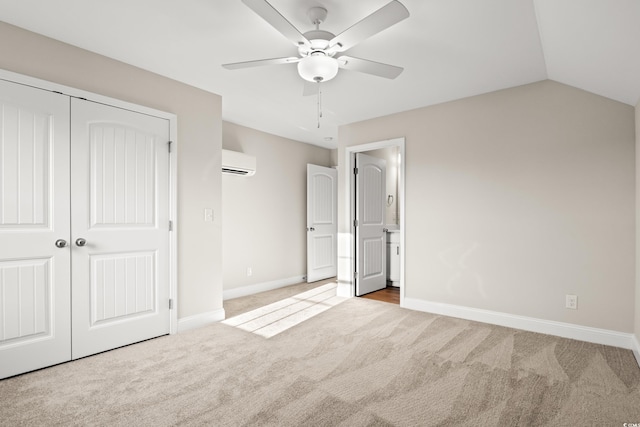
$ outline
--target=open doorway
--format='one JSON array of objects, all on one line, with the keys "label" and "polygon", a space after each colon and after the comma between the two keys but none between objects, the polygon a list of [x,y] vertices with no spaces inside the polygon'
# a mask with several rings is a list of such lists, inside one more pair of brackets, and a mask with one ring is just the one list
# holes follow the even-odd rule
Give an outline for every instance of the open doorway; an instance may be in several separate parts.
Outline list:
[{"label": "open doorway", "polygon": [[[366,294],[368,298],[387,300],[403,305],[404,293],[404,210],[405,203],[404,170],[405,142],[403,138],[389,140],[354,146],[346,148],[346,157],[349,162],[349,180],[347,189],[350,206],[351,253],[353,277],[351,295],[362,296]],[[361,170],[356,172],[356,166],[364,153],[368,159],[372,157],[381,159],[385,169],[383,185],[384,223],[380,229],[382,237],[367,241],[361,238],[366,233],[362,233],[362,210],[369,204],[362,201]],[[379,292],[371,292],[371,287],[364,286],[368,278],[366,262],[375,263],[380,257],[375,256],[370,260],[364,258],[368,257],[366,245],[373,247],[380,246],[381,238],[384,246],[384,268],[384,285]]]}]

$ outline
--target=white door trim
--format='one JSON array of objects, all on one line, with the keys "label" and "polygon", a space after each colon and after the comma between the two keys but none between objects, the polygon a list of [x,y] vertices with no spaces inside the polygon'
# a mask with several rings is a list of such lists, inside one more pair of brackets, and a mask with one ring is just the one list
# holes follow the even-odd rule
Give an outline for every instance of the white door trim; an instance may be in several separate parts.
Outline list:
[{"label": "white door trim", "polygon": [[170,313],[170,334],[176,334],[178,329],[178,298],[177,286],[178,282],[177,261],[178,218],[177,213],[177,155],[178,151],[177,130],[177,116],[174,114],[135,104],[75,88],[0,69],[0,79],[37,88],[59,93],[73,97],[82,98],[96,102],[169,120],[170,132],[171,150],[169,170],[169,189],[170,193],[169,197],[170,209],[169,216],[172,223],[172,232],[170,232],[169,263],[169,296],[173,303],[173,308]]},{"label": "white door trim", "polygon": [[355,282],[353,279],[353,273],[357,264],[353,242],[355,242],[355,233],[353,225],[356,218],[354,194],[355,178],[353,172],[355,165],[355,153],[375,150],[390,147],[397,147],[401,160],[399,164],[398,172],[399,182],[398,180],[399,218],[398,216],[400,239],[400,305],[403,306],[405,295],[405,204],[406,200],[405,193],[405,137],[396,138],[353,146],[345,147],[345,158],[348,165],[346,173],[348,177],[345,195],[346,206],[349,206],[349,240],[349,248],[339,245],[339,251],[347,251],[349,263],[350,280],[339,280],[338,295],[349,297],[355,296]]}]

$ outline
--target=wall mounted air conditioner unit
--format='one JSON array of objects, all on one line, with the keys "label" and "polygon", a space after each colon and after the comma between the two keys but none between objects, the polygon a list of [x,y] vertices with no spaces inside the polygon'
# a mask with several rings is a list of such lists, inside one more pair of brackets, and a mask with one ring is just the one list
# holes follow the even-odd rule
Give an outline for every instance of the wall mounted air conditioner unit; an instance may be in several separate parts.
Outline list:
[{"label": "wall mounted air conditioner unit", "polygon": [[222,149],[222,173],[231,174],[241,176],[251,176],[255,174],[256,170],[256,158],[252,156],[243,153]]}]

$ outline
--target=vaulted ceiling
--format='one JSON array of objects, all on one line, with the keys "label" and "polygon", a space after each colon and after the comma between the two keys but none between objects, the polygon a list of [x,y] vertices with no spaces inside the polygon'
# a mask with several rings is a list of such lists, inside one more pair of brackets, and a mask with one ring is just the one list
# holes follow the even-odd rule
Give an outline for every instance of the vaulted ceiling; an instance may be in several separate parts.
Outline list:
[{"label": "vaulted ceiling", "polygon": [[[274,134],[326,147],[336,147],[337,126],[344,124],[547,79],[551,79],[634,106],[640,98],[640,0],[401,0],[411,14],[409,18],[367,39],[348,51],[349,55],[404,67],[404,72],[395,81],[342,69],[336,78],[323,84],[322,106],[323,116],[318,129],[317,96],[302,96],[304,83],[293,64],[271,66],[230,71],[220,66],[225,63],[296,55],[296,47],[239,0],[0,0],[0,20],[151,71],[221,95],[223,99],[223,119]],[[390,0],[268,0],[302,33],[314,28],[306,14],[311,6],[322,6],[328,10],[328,17],[320,28],[337,34],[386,4]]]}]

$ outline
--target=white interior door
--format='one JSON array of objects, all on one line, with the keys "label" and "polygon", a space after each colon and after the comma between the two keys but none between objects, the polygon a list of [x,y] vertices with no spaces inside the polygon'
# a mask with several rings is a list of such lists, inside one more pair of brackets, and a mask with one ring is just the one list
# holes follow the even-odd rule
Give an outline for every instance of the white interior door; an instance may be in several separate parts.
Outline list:
[{"label": "white interior door", "polygon": [[6,377],[70,360],[70,250],[69,246],[57,247],[55,241],[68,242],[70,234],[69,213],[69,98],[50,92],[0,80],[0,368],[0,378]]},{"label": "white interior door", "polygon": [[77,358],[169,333],[169,154],[167,144],[169,140],[169,120],[74,98],[71,109],[73,118],[71,133],[72,155],[72,253],[73,330],[72,358]]},{"label": "white interior door", "polygon": [[337,276],[337,170],[330,168],[308,164],[307,169],[307,283]]},{"label": "white interior door", "polygon": [[355,153],[355,165],[357,169],[356,180],[356,257],[357,261],[356,290],[357,297],[386,287],[386,234],[384,230],[385,225],[386,191],[386,160],[374,157],[361,153]]}]

